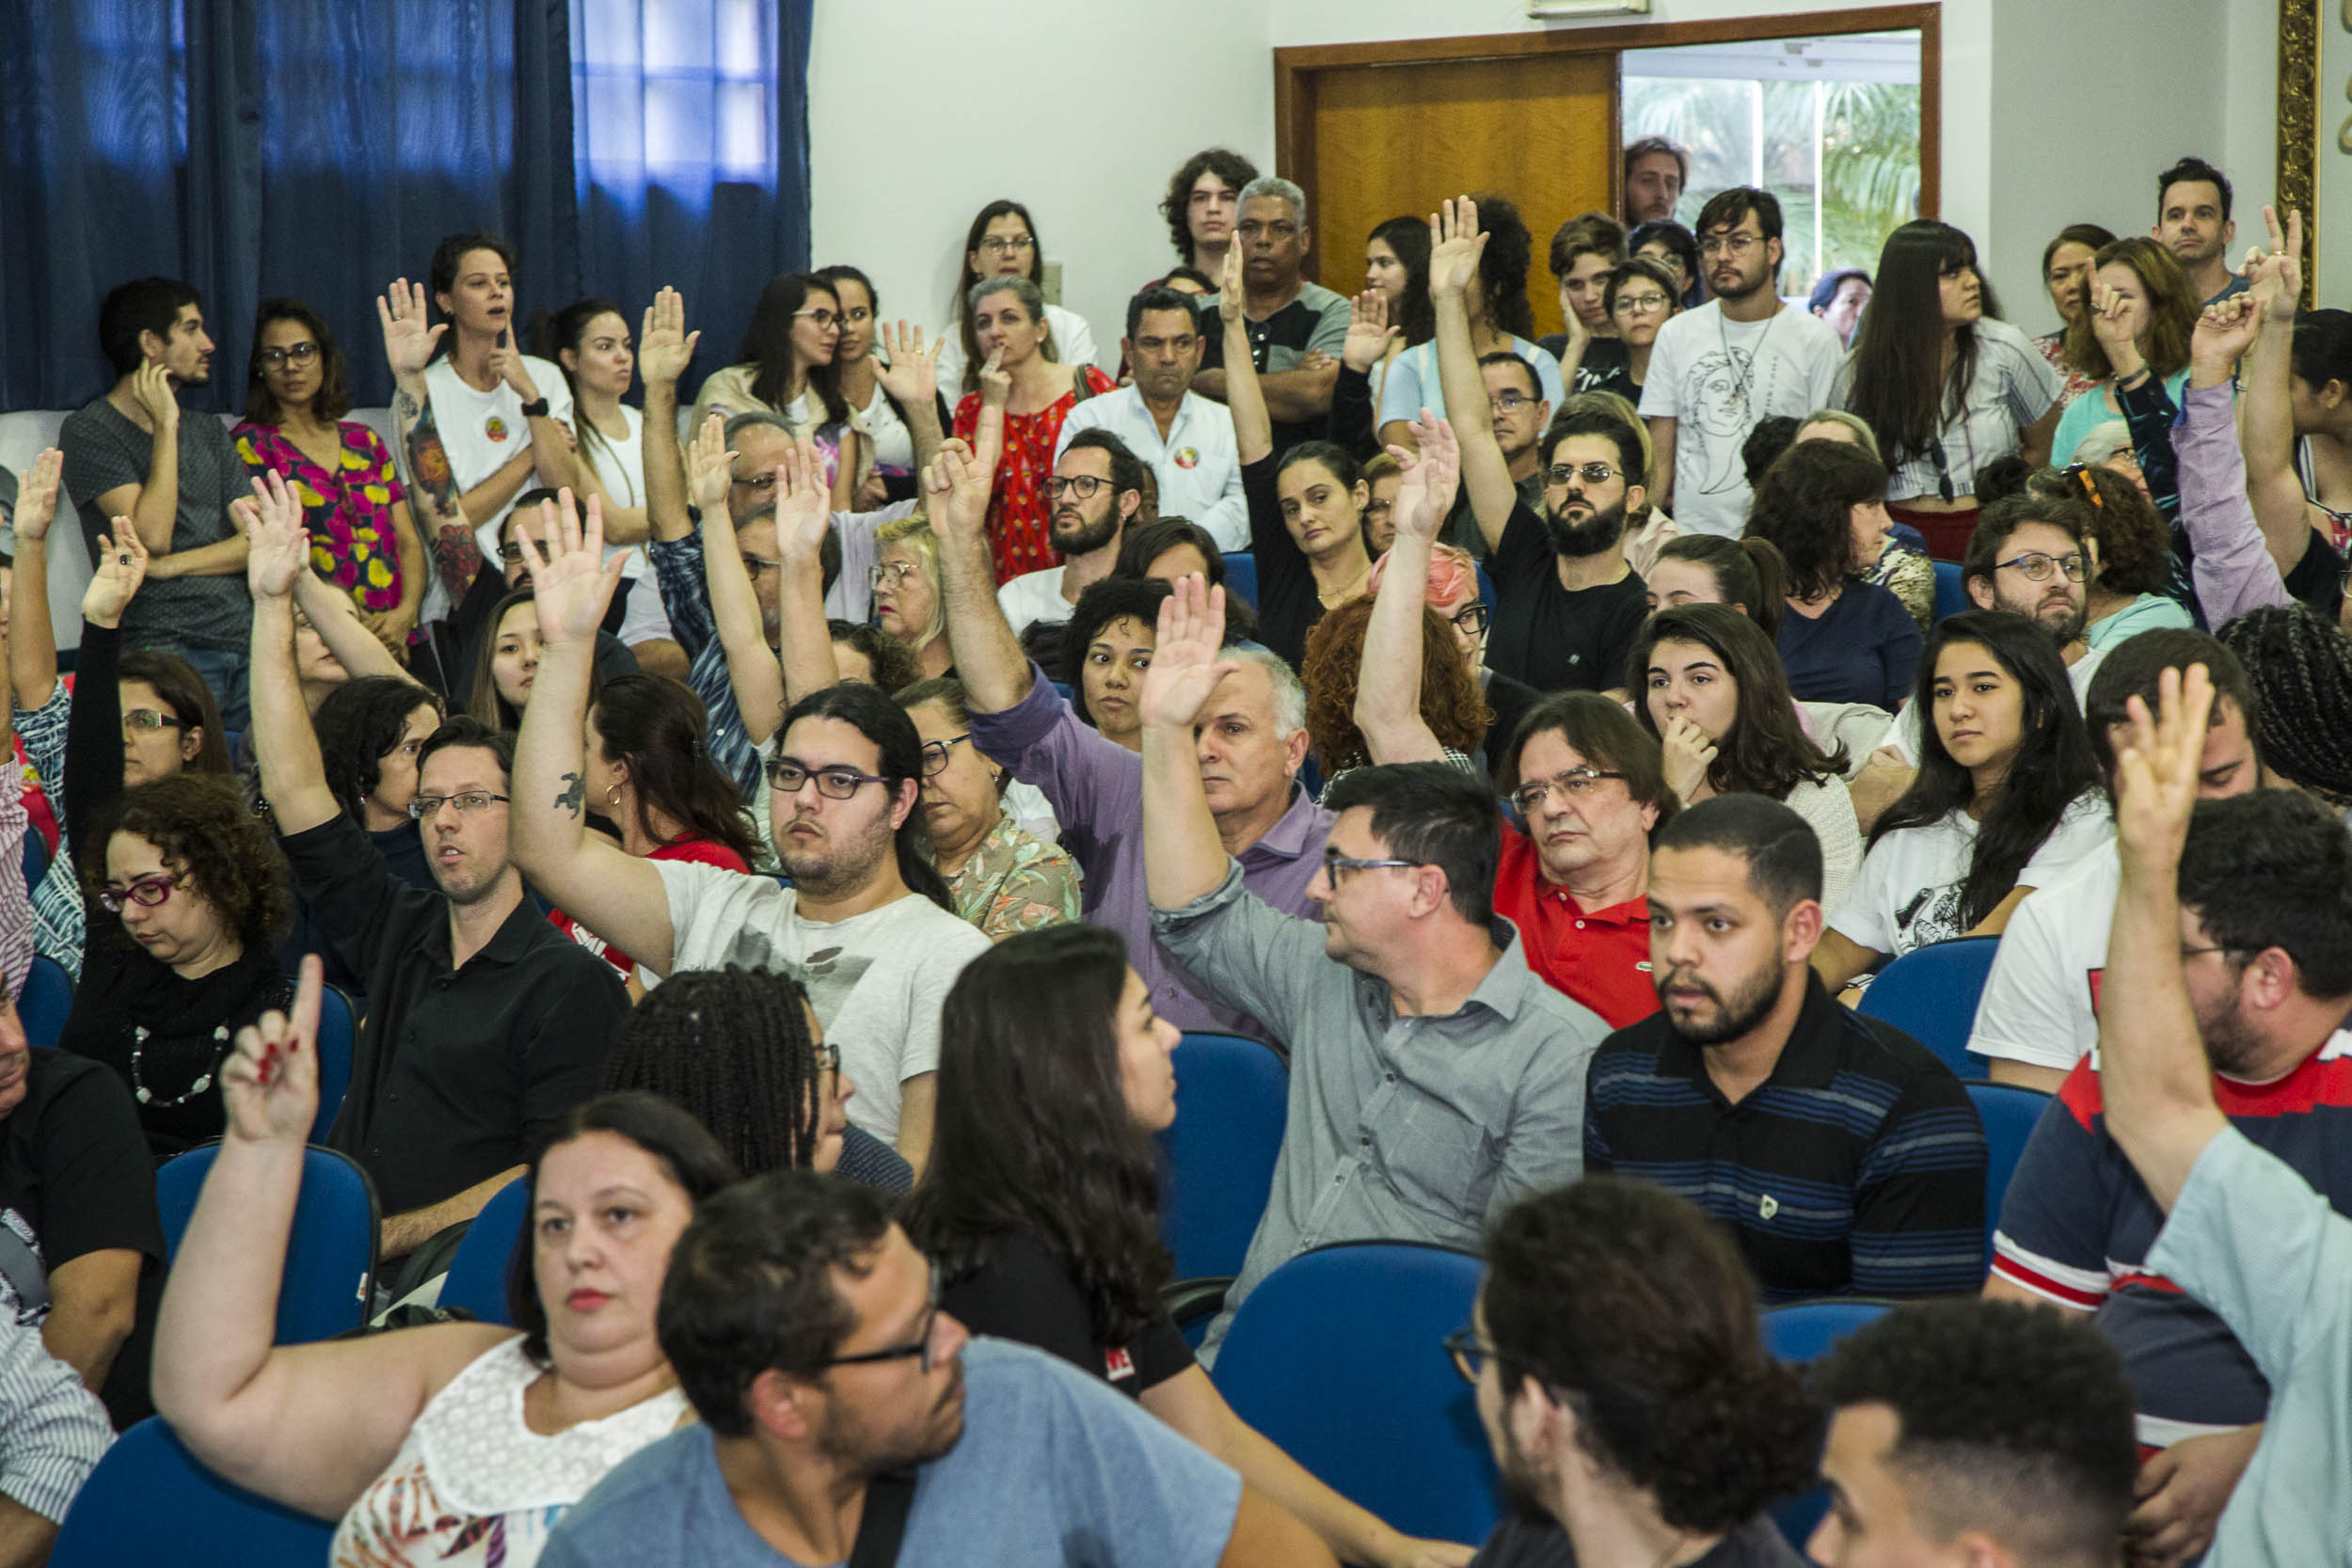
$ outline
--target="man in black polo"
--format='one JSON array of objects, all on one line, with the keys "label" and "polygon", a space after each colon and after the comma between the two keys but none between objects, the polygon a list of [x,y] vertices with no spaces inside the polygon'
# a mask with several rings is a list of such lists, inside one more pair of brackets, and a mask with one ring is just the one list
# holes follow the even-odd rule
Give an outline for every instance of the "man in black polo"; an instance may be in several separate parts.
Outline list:
[{"label": "man in black polo", "polygon": [[1730,1226],[1769,1302],[1826,1294],[1915,1295],[1972,1293],[1982,1278],[1986,1145],[1974,1109],[1953,1073],[1908,1036],[1835,1004],[1815,978],[1808,960],[1822,930],[1820,850],[1810,827],[1791,809],[1764,796],[1732,795],[1712,798],[1678,815],[1659,832],[1648,879],[1652,970],[1661,1011],[1604,1041],[1588,1069],[1584,1170],[1645,1177],[1679,1193]]},{"label": "man in black polo", "polygon": [[[1303,278],[1303,268],[1311,242],[1304,192],[1292,182],[1265,175],[1247,184],[1238,198],[1235,248],[1240,252],[1245,325],[1271,420],[1276,454],[1325,434],[1350,316],[1348,298]],[[1202,362],[1192,389],[1222,404],[1226,395],[1222,322],[1215,294],[1201,301]]]},{"label": "man in black polo", "polygon": [[348,1094],[326,1140],[370,1172],[386,1212],[380,1251],[387,1259],[406,1256],[445,1227],[469,1219],[522,1165],[565,1111],[596,1091],[609,1043],[628,1012],[628,995],[609,965],[560,935],[529,901],[507,852],[507,820],[513,738],[464,717],[447,721],[422,747],[414,803],[438,896],[401,883],[329,791],[293,663],[291,583],[306,566],[299,508],[274,483],[268,506],[250,512],[254,736],[261,778],[295,878],[328,936],[365,982],[367,1001]]}]

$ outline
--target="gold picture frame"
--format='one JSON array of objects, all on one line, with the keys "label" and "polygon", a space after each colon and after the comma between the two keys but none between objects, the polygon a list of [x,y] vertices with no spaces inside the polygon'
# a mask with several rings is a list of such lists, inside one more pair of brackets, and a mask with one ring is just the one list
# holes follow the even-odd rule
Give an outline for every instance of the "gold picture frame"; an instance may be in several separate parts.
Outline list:
[{"label": "gold picture frame", "polygon": [[[2319,100],[2321,88],[2320,0],[2280,0],[2279,16],[2277,167],[2274,202],[2280,213],[2297,209],[2303,214],[2302,307],[2312,305],[2318,274],[2317,159],[2319,147]],[[2346,25],[2352,28],[2352,0],[2344,0]]]}]

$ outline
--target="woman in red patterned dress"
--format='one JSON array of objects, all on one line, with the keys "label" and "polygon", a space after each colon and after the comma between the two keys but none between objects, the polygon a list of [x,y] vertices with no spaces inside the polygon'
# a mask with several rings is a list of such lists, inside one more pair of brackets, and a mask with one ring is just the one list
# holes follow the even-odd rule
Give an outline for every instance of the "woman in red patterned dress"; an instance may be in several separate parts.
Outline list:
[{"label": "woman in red patterned dress", "polygon": [[982,391],[965,394],[956,408],[952,434],[967,441],[974,437],[980,404],[999,377],[1006,381],[1003,453],[995,472],[988,518],[997,581],[1059,563],[1049,536],[1055,499],[1051,492],[1056,447],[1064,418],[1080,400],[1115,389],[1109,377],[1090,364],[1072,365],[1054,362],[1040,352],[1047,334],[1042,295],[1034,283],[1020,277],[995,277],[975,283],[969,296],[977,344],[988,356],[981,372]]}]

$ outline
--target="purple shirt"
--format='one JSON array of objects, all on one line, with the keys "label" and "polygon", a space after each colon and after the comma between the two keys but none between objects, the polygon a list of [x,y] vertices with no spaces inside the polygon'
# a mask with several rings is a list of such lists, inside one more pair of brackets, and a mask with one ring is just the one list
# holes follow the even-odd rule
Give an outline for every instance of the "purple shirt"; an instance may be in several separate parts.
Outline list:
[{"label": "purple shirt", "polygon": [[[1142,848],[1142,759],[1080,721],[1048,679],[1033,666],[1031,689],[1020,703],[1002,713],[970,712],[973,741],[986,754],[1045,794],[1060,825],[1060,844],[1078,861],[1084,874],[1082,919],[1119,932],[1128,943],[1131,961],[1149,989],[1156,1011],[1184,1030],[1227,1032],[1271,1038],[1263,1023],[1195,995],[1193,980],[1152,933]],[[1320,867],[1323,847],[1334,819],[1294,783],[1290,807],[1270,830],[1239,855],[1245,887],[1276,911],[1314,918],[1306,892]]]},{"label": "purple shirt", "polygon": [[2195,592],[2210,625],[2217,627],[2257,608],[2294,604],[2268,549],[2246,488],[2246,470],[2234,423],[2234,393],[2228,384],[2185,389],[2180,417],[2170,436],[2176,458],[2181,520],[2192,546],[2191,570]]}]

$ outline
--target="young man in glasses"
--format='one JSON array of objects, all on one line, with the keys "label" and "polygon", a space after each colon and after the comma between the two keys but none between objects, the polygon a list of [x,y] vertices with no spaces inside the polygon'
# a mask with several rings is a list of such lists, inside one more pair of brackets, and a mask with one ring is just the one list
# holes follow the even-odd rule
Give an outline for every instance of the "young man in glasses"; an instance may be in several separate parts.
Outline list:
[{"label": "young man in glasses", "polygon": [[[1149,518],[1146,492],[1152,475],[1121,436],[1105,428],[1084,429],[1073,436],[1066,421],[1053,477],[1047,482],[1050,540],[1063,563],[1016,576],[999,587],[998,601],[1016,636],[1027,641],[1031,627],[1064,626],[1085,590],[1111,575],[1129,524]],[[1133,392],[1128,388],[1077,404],[1072,414]],[[1221,407],[1195,398],[1227,422],[1230,448],[1230,417]]]},{"label": "young man in glasses", "polygon": [[1063,422],[1057,454],[1068,452],[1080,433],[1101,431],[1115,436],[1151,468],[1158,485],[1157,511],[1198,522],[1228,551],[1248,548],[1249,537],[1236,438],[1230,410],[1190,389],[1205,349],[1192,294],[1153,287],[1130,300],[1123,351],[1133,377],[1133,385],[1077,404]]},{"label": "young man in glasses", "polygon": [[913,1568],[1085,1561],[1106,1568],[1329,1568],[1332,1558],[1307,1528],[1245,1484],[1233,1471],[1100,1382],[1032,1348],[972,1337],[938,1305],[936,1268],[890,1219],[886,1199],[855,1183],[800,1171],[777,1171],[711,1198],[675,1248],[658,1325],[673,1369],[700,1419],[618,1465],[560,1521],[539,1560],[548,1568],[691,1562],[723,1568],[853,1560]]}]

